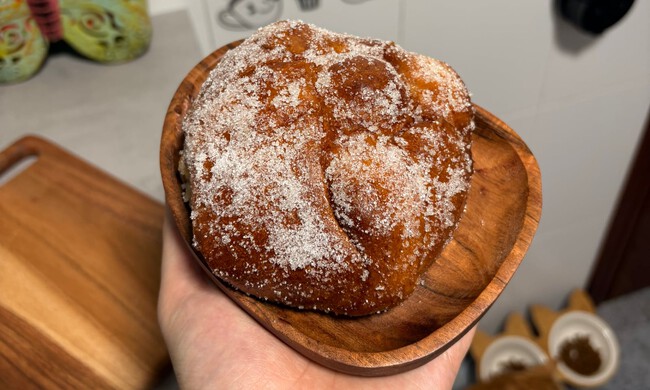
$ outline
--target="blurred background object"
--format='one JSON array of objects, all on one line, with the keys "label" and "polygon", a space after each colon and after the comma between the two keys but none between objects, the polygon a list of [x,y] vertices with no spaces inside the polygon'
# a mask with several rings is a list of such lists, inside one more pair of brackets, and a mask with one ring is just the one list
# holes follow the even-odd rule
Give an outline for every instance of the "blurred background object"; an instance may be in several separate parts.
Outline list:
[{"label": "blurred background object", "polygon": [[132,60],[146,52],[151,40],[152,30],[145,0],[120,1],[104,0],[6,0],[0,4],[0,83],[6,83],[23,81],[33,76],[41,67],[47,55],[49,44],[61,41],[66,43],[78,53],[94,61],[105,63],[118,63]]},{"label": "blurred background object", "polygon": [[580,29],[593,34],[600,34],[618,22],[625,16],[632,6],[635,0],[558,0],[558,8],[561,15],[575,26]]}]

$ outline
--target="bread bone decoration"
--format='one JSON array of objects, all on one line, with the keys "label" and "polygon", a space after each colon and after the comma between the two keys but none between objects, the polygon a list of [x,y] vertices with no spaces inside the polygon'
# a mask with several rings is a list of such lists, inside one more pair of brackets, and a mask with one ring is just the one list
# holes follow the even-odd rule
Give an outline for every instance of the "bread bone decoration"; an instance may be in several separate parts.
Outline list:
[{"label": "bread bone decoration", "polygon": [[464,209],[472,168],[470,145],[474,127],[472,106],[464,83],[449,66],[437,60],[403,50],[394,43],[333,33],[299,21],[281,21],[260,29],[238,47],[226,53],[209,76],[184,119],[185,142],[180,167],[187,181],[186,194],[190,205],[195,246],[216,276],[234,287],[253,296],[294,307],[355,316],[383,311],[406,299],[450,239]]}]

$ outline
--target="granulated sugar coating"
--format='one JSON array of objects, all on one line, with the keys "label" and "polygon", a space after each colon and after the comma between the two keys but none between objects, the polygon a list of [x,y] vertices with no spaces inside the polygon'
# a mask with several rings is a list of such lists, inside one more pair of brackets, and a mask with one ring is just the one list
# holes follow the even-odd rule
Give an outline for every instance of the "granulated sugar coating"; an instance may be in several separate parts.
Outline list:
[{"label": "granulated sugar coating", "polygon": [[236,288],[258,297],[296,307],[350,315],[362,315],[381,311],[397,304],[412,293],[421,275],[439,255],[457,225],[465,204],[472,167],[470,149],[473,115],[469,95],[457,74],[446,63],[405,51],[393,43],[337,34],[297,21],[282,21],[261,29],[226,55],[210,74],[184,120],[185,144],[182,158],[187,177],[195,246],[204,256],[215,275]]}]

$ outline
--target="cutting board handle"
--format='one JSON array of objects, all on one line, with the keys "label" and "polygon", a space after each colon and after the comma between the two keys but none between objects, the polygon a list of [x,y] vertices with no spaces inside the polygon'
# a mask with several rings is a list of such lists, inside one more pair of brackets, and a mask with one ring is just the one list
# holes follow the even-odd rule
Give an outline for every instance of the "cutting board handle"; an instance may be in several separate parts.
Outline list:
[{"label": "cutting board handle", "polygon": [[17,140],[6,149],[0,152],[0,174],[2,174],[24,158],[32,156],[39,156],[49,145],[46,141],[39,137],[31,135],[28,135]]},{"label": "cutting board handle", "polygon": [[6,183],[14,177],[18,175],[42,157],[47,156],[60,160],[69,158],[66,154],[44,138],[34,135],[28,135],[19,139],[4,150],[0,151],[0,186]]},{"label": "cutting board handle", "polygon": [[0,152],[0,186],[19,174],[29,167],[40,156],[43,151],[44,140],[35,136],[26,136],[13,143],[6,149]]}]

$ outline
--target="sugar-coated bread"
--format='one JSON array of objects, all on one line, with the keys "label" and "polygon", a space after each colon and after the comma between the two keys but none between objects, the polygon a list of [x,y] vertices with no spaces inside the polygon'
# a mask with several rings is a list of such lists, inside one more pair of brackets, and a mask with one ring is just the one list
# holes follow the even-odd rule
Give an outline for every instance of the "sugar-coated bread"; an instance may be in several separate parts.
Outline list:
[{"label": "sugar-coated bread", "polygon": [[259,30],[225,56],[210,74],[182,123],[186,138],[181,162],[187,175],[187,188],[195,245],[217,277],[234,287],[259,298],[295,307],[356,316],[382,311],[401,302],[413,292],[422,273],[433,263],[453,234],[463,211],[472,172],[471,135],[474,127],[472,106],[464,83],[449,66],[437,60],[403,50],[393,43],[333,33],[299,21],[280,21]]}]

